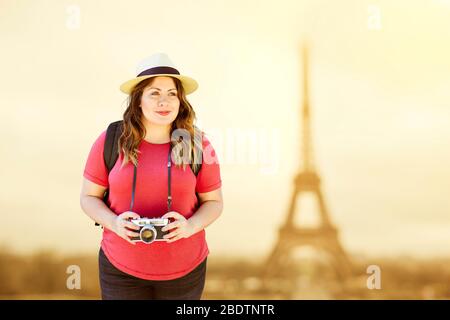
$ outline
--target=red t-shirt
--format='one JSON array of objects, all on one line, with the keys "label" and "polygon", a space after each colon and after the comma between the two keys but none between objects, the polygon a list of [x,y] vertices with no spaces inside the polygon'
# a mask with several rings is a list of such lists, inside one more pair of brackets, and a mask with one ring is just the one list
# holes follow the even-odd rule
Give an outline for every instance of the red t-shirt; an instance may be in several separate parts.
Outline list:
[{"label": "red t-shirt", "polygon": [[[104,228],[101,247],[112,264],[120,270],[136,277],[149,280],[170,280],[184,276],[197,267],[206,257],[209,253],[204,229],[188,238],[184,238],[171,243],[163,241],[156,241],[150,244],[139,242],[133,245],[106,228]],[[139,146],[137,175],[136,182],[135,200],[133,210],[142,217],[162,217],[167,211],[168,182],[167,167],[169,143],[161,144],[153,144],[143,140]],[[208,139],[204,135],[203,140],[203,162],[197,178],[187,164],[186,171],[172,164],[171,179],[172,205],[171,210],[179,213],[188,219],[195,213],[199,205],[195,192],[203,193],[212,191],[221,187],[220,170],[216,154]],[[109,195],[108,206],[115,214],[120,214],[130,209],[134,165],[130,162],[120,170],[123,158],[122,151],[112,171],[108,175],[103,156],[104,145],[106,134],[106,129],[100,135],[93,145],[88,156],[83,176],[95,183],[109,188]]]}]

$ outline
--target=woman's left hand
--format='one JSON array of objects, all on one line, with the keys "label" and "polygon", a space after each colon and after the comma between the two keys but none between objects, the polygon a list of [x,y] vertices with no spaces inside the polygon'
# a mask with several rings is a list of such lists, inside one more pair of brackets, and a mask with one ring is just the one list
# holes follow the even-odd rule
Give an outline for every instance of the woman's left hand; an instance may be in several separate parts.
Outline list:
[{"label": "woman's left hand", "polygon": [[162,216],[162,218],[172,218],[176,220],[172,222],[166,226],[161,229],[162,232],[170,230],[170,233],[166,234],[163,238],[169,243],[176,241],[182,238],[188,238],[194,234],[194,228],[192,224],[185,217],[179,213],[174,211],[171,211]]}]

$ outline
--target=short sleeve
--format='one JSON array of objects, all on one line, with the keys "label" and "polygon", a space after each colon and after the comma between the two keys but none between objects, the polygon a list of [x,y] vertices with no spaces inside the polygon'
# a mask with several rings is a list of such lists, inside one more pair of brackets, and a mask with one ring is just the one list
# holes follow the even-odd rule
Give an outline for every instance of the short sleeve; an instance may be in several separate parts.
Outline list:
[{"label": "short sleeve", "polygon": [[85,178],[97,184],[107,187],[109,186],[108,179],[108,174],[103,155],[104,149],[104,145],[106,137],[106,130],[101,133],[92,146],[86,161],[85,167],[83,175]]},{"label": "short sleeve", "polygon": [[201,168],[198,173],[197,177],[196,188],[196,193],[204,193],[212,191],[217,189],[221,187],[221,181],[220,168],[218,158],[216,153],[213,147],[208,139],[203,135],[202,145],[203,149],[203,156]]}]

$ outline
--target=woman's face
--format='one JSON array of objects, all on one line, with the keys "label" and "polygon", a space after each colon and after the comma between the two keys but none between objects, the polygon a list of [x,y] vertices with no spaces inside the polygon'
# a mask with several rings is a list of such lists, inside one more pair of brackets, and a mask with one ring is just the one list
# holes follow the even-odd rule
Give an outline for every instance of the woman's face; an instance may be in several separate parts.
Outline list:
[{"label": "woman's face", "polygon": [[152,83],[146,87],[144,89],[141,99],[141,106],[144,118],[143,120],[155,125],[170,125],[176,118],[178,114],[180,103],[174,79],[170,77],[162,76],[158,77],[155,77]]}]

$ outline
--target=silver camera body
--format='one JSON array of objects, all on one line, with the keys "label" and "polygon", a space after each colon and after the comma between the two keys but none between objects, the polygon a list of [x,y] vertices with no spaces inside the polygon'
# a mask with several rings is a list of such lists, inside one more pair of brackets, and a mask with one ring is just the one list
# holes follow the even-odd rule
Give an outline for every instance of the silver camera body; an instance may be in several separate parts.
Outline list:
[{"label": "silver camera body", "polygon": [[162,237],[170,232],[169,231],[162,232],[161,230],[163,227],[169,224],[169,219],[165,218],[142,218],[138,219],[131,219],[130,221],[141,228],[135,232],[139,232],[139,237],[130,237],[130,240],[136,242],[141,242],[149,244],[155,241],[168,241]]}]

